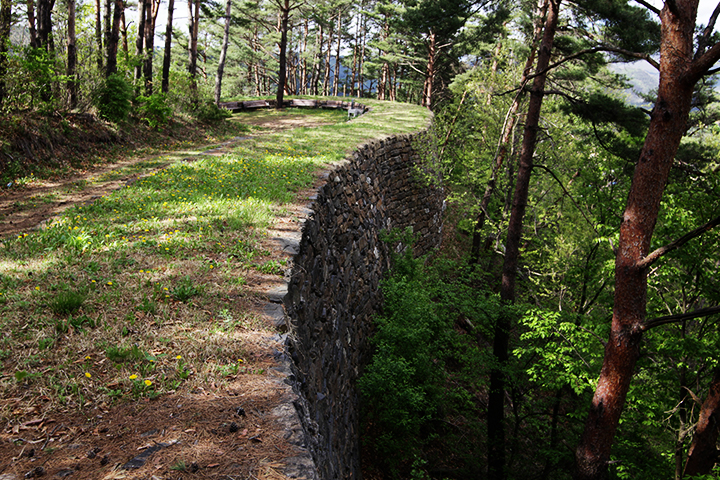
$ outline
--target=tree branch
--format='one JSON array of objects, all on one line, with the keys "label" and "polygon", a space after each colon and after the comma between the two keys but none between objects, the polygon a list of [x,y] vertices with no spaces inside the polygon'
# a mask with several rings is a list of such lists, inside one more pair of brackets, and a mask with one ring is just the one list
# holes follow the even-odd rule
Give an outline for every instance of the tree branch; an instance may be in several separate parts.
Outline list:
[{"label": "tree branch", "polygon": [[720,58],[720,41],[711,47],[697,59],[693,61],[688,71],[688,80],[694,83],[698,81],[702,76],[706,75],[713,66]]},{"label": "tree branch", "polygon": [[615,47],[603,45],[582,50],[581,50],[562,59],[550,65],[542,71],[529,76],[530,79],[543,74],[569,61],[580,57],[585,54],[601,52],[601,51],[615,53],[646,61],[655,68],[659,70],[659,63],[648,54],[636,52]]},{"label": "tree branch", "polygon": [[585,213],[576,202],[572,196],[565,187],[552,170],[550,170],[547,166],[539,164],[534,164],[532,168],[540,168],[544,170],[550,174],[556,181],[570,200],[585,219],[592,228],[597,233],[596,227],[590,220]]},{"label": "tree branch", "polygon": [[647,2],[643,0],[635,0],[635,2],[643,6],[652,12],[659,16],[661,12],[660,11],[660,10]]},{"label": "tree branch", "polygon": [[713,307],[709,307],[681,314],[671,315],[660,317],[645,321],[641,327],[644,332],[652,328],[670,323],[672,323],[704,317],[720,313],[720,306],[715,306]]},{"label": "tree branch", "polygon": [[650,266],[662,256],[682,246],[691,240],[703,234],[720,224],[720,215],[700,227],[692,231],[677,239],[669,244],[659,248],[649,254],[644,258],[638,262],[637,267],[642,268],[647,268]]},{"label": "tree branch", "polygon": [[717,19],[720,14],[720,3],[718,3],[710,18],[706,27],[703,31],[702,35],[698,39],[698,47],[694,59],[698,58],[705,53],[708,43],[716,24]]}]

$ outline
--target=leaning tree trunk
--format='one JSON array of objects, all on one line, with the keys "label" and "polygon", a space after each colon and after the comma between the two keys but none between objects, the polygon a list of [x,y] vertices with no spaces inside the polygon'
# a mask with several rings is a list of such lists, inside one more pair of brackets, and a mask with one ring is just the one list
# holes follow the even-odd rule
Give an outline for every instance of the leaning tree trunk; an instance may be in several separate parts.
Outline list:
[{"label": "leaning tree trunk", "polygon": [[227,0],[223,41],[221,49],[216,77],[214,96],[215,104],[219,106],[222,86],[222,81],[226,58],[229,41],[230,24],[231,16],[231,0]]},{"label": "leaning tree trunk", "polygon": [[173,31],[173,22],[174,0],[169,0],[168,7],[168,16],[166,28],[164,52],[163,60],[162,75],[161,91],[166,94],[169,90],[169,77],[171,58],[172,35]]},{"label": "leaning tree trunk", "polygon": [[[528,108],[510,219],[508,226],[505,255],[502,273],[501,300],[507,305],[515,302],[515,287],[524,213],[527,203],[534,154],[547,74],[546,70],[549,64],[558,19],[561,0],[550,0],[549,6],[536,68],[536,75],[533,81]],[[505,434],[504,429],[505,419],[504,404],[506,380],[505,370],[509,359],[509,340],[512,323],[511,315],[505,308],[501,313],[494,328],[493,353],[497,361],[496,366],[491,369],[488,405],[488,478],[492,480],[505,480]]]},{"label": "leaning tree trunk", "polygon": [[693,441],[688,454],[688,458],[684,472],[685,477],[710,474],[718,459],[717,443],[720,424],[720,369],[716,369],[711,384],[707,397],[702,406]]},{"label": "leaning tree trunk", "polygon": [[720,56],[720,44],[716,45],[693,61],[693,38],[698,0],[677,0],[666,3],[660,13],[661,25],[660,74],[657,100],[652,112],[648,133],[636,167],[622,220],[615,266],[615,295],[610,337],[605,349],[604,359],[599,379],[580,443],[576,451],[576,466],[575,479],[592,480],[606,478],[611,448],[639,353],[646,313],[647,273],[653,257],[647,258],[662,196],[674,158],[687,124],[694,86]]},{"label": "leaning tree trunk", "polygon": [[[543,21],[548,7],[548,0],[538,0],[535,16],[533,39],[530,50],[520,81],[520,88],[507,113],[498,147],[496,152],[494,165],[480,204],[480,210],[473,231],[473,241],[470,260],[471,264],[476,264],[479,260],[482,237],[482,231],[487,215],[488,208],[497,183],[497,176],[508,154],[511,139],[517,120],[517,114],[535,58],[538,43],[542,34]],[[497,61],[495,57],[493,63],[495,70]]]}]

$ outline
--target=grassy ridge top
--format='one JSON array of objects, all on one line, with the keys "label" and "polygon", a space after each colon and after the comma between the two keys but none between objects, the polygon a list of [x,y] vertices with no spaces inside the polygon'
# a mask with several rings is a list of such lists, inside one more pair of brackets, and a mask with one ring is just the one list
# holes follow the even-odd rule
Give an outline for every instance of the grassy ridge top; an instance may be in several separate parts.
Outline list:
[{"label": "grassy ridge top", "polygon": [[[0,326],[6,334],[0,340],[0,360],[3,366],[0,387],[3,398],[18,399],[16,403],[0,404],[0,419],[8,420],[38,411],[86,410],[120,401],[144,398],[211,385],[222,388],[247,376],[263,375],[265,367],[257,353],[259,338],[269,329],[255,309],[263,298],[256,285],[280,280],[289,260],[273,252],[267,242],[267,230],[280,215],[292,222],[289,205],[297,192],[313,183],[315,170],[345,157],[358,144],[378,137],[421,130],[429,124],[430,112],[418,106],[364,100],[373,110],[348,122],[346,110],[297,109],[251,111],[234,116],[231,121],[243,123],[253,134],[206,156],[189,146],[146,163],[150,172],[129,170],[141,177],[119,190],[108,192],[88,204],[77,204],[38,231],[28,231],[0,241]],[[103,180],[91,178],[83,183],[73,183],[73,189],[89,188]],[[277,129],[300,124],[320,125],[313,128]],[[33,406],[26,411],[16,409],[18,402]]]}]

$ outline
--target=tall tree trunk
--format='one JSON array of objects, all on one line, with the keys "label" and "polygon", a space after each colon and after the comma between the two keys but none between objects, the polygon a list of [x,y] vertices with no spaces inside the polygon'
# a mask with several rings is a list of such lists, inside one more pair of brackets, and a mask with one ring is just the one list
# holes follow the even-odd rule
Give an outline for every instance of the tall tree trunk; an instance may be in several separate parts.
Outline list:
[{"label": "tall tree trunk", "polygon": [[688,458],[684,472],[685,476],[709,475],[717,462],[720,452],[716,449],[720,424],[720,369],[716,369],[706,398],[701,409],[692,444],[688,453]]},{"label": "tall tree trunk", "polygon": [[312,89],[313,95],[318,95],[319,91],[319,82],[320,72],[322,61],[322,47],[324,39],[323,36],[323,24],[320,22],[318,32],[316,36],[316,46],[315,59],[313,67]]},{"label": "tall tree trunk", "polygon": [[325,61],[325,65],[323,87],[323,96],[329,96],[329,88],[330,72],[331,68],[330,63],[332,50],[332,46],[334,39],[334,28],[331,27],[328,34],[327,47],[327,51]]},{"label": "tall tree trunk", "polygon": [[111,24],[112,8],[113,0],[104,0],[103,7],[103,18],[102,22],[103,36],[103,42],[104,48],[107,54],[108,43],[110,42],[111,30]]},{"label": "tall tree trunk", "polygon": [[[506,249],[502,271],[501,300],[506,306],[515,302],[515,287],[524,213],[526,208],[534,154],[547,74],[546,70],[550,60],[555,33],[557,25],[561,0],[550,0],[539,54],[529,102],[510,218],[507,232]],[[494,328],[493,353],[497,361],[496,366],[491,369],[488,405],[488,478],[492,480],[505,480],[505,420],[504,403],[506,379],[505,371],[509,357],[509,340],[512,323],[511,314],[507,309],[503,309]]]},{"label": "tall tree trunk", "polygon": [[146,18],[144,32],[144,38],[143,74],[145,89],[145,95],[152,95],[153,91],[153,68],[154,46],[154,41],[155,25],[160,2],[159,0],[147,0],[145,4],[146,12]]},{"label": "tall tree trunk", "polygon": [[430,109],[432,104],[433,86],[435,71],[435,63],[437,51],[436,46],[437,46],[436,42],[437,38],[436,34],[431,30],[429,37],[428,52],[428,61],[426,71],[422,101],[422,105]]},{"label": "tall tree trunk", "polygon": [[126,62],[129,60],[129,52],[128,43],[127,28],[125,16],[125,9],[122,10],[121,17],[121,24],[120,31],[122,39],[122,48]]},{"label": "tall tree trunk", "polygon": [[386,100],[386,95],[387,83],[389,67],[387,62],[383,62],[381,69],[381,77],[378,81],[377,92],[377,96],[378,100]]},{"label": "tall tree trunk", "polygon": [[52,11],[54,6],[55,0],[38,0],[37,5],[37,28],[38,46],[49,52],[53,51],[52,30]]},{"label": "tall tree trunk", "polygon": [[[27,9],[28,25],[30,38],[29,42],[31,47],[35,48],[39,47],[36,24],[35,11],[35,7],[34,0],[27,0]],[[99,11],[99,6],[98,9],[98,19],[100,14]]]},{"label": "tall tree trunk", "polygon": [[255,89],[255,95],[258,96],[260,95],[261,87],[260,68],[258,60],[258,49],[259,51],[258,42],[259,42],[258,38],[259,34],[258,28],[259,27],[255,26],[253,34],[252,46],[254,54],[254,67]]},{"label": "tall tree trunk", "polygon": [[361,48],[359,62],[359,69],[358,96],[362,98],[364,94],[364,62],[366,50],[367,18],[363,13],[362,19],[363,19],[362,25],[361,44]]},{"label": "tall tree trunk", "polygon": [[190,13],[189,24],[190,41],[189,42],[189,60],[188,71],[190,75],[192,99],[193,103],[197,103],[197,85],[196,81],[197,69],[197,47],[199,23],[200,0],[194,0],[194,13],[193,10],[193,0],[188,0],[188,9]]},{"label": "tall tree trunk", "polygon": [[117,56],[121,18],[124,11],[124,0],[114,0],[114,9],[112,17],[112,22],[110,34],[107,39],[106,48],[106,55],[107,61],[106,78],[117,71]]},{"label": "tall tree trunk", "polygon": [[104,71],[104,51],[102,35],[101,6],[101,0],[95,0],[95,45],[97,53],[97,64],[100,71]]},{"label": "tall tree trunk", "polygon": [[139,17],[136,44],[136,50],[135,52],[138,62],[135,67],[135,73],[134,77],[136,86],[137,89],[142,78],[142,64],[140,60],[142,57],[144,49],[144,36],[146,17],[146,10],[145,4],[151,0],[139,0],[138,7]]},{"label": "tall tree trunk", "polygon": [[646,313],[647,275],[649,264],[645,259],[648,254],[661,200],[672,163],[687,125],[694,86],[720,56],[720,46],[716,45],[693,61],[693,35],[697,11],[698,0],[678,0],[665,3],[660,13],[661,27],[660,76],[657,98],[651,117],[648,133],[635,170],[621,226],[615,265],[615,290],[613,314],[610,337],[606,345],[603,364],[583,435],[576,451],[576,479],[600,479],[605,477],[612,444],[638,357]]},{"label": "tall tree trunk", "polygon": [[161,92],[166,93],[169,91],[169,78],[171,59],[172,36],[173,32],[173,24],[174,0],[169,0],[168,9],[168,13],[166,29],[164,50],[162,74]]},{"label": "tall tree trunk", "polygon": [[0,0],[0,108],[2,108],[6,95],[7,56],[10,44],[10,31],[12,15],[12,0]]},{"label": "tall tree trunk", "polygon": [[356,92],[357,67],[358,59],[358,36],[356,33],[355,42],[353,48],[353,54],[351,76],[351,95],[353,96],[357,95]]},{"label": "tall tree trunk", "polygon": [[276,109],[283,109],[283,101],[287,78],[287,35],[290,9],[291,11],[290,0],[284,0],[284,3],[280,4],[280,32],[281,36],[279,48],[279,61],[278,82],[276,96]]},{"label": "tall tree trunk", "polygon": [[304,31],[302,48],[301,59],[299,66],[299,81],[301,82],[297,89],[298,93],[302,95],[306,95],[308,90],[307,63],[307,58],[306,56],[308,40],[309,30],[309,20],[306,16],[304,24]]},{"label": "tall tree trunk", "polygon": [[68,9],[67,32],[67,82],[68,106],[71,110],[77,107],[77,91],[76,66],[77,62],[76,47],[76,7],[75,0],[68,0],[67,5]]},{"label": "tall tree trunk", "polygon": [[214,96],[215,104],[219,106],[222,86],[222,81],[226,58],[229,41],[230,24],[231,16],[231,0],[227,0],[226,4],[225,21],[223,41],[221,49],[216,78]]},{"label": "tall tree trunk", "polygon": [[[530,51],[520,80],[520,88],[511,105],[506,115],[506,119],[504,123],[500,141],[496,152],[494,165],[480,204],[480,209],[473,233],[473,241],[471,253],[471,264],[476,264],[479,258],[482,241],[482,231],[487,216],[487,212],[491,198],[496,186],[497,176],[507,156],[512,136],[517,120],[517,112],[524,95],[525,87],[527,83],[541,37],[543,29],[543,23],[548,7],[548,0],[539,0],[534,15],[534,24],[533,39],[530,47]],[[496,59],[493,59],[493,65],[496,65]]]},{"label": "tall tree trunk", "polygon": [[333,96],[337,96],[339,92],[338,85],[339,85],[340,63],[340,54],[342,38],[341,29],[342,23],[341,25],[342,12],[338,12],[337,27],[336,25],[337,35],[337,42],[335,64],[335,70],[333,80]]}]

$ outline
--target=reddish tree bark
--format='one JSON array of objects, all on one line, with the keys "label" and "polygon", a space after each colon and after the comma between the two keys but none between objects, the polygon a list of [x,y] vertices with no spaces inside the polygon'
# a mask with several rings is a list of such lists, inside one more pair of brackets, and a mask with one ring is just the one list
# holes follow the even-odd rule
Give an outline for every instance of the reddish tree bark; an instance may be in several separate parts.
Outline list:
[{"label": "reddish tree bark", "polygon": [[2,107],[5,96],[7,65],[7,53],[9,49],[11,24],[12,4],[11,0],[0,0],[0,107]]},{"label": "reddish tree bark", "polygon": [[437,47],[436,43],[437,35],[431,30],[428,40],[429,41],[428,48],[428,60],[423,90],[422,105],[430,109],[432,103],[433,89],[433,84],[435,73],[435,63],[437,52]]},{"label": "reddish tree bark", "polygon": [[[31,47],[35,48],[39,47],[38,42],[36,26],[35,11],[35,7],[34,0],[27,0],[27,11],[29,34],[30,38],[29,43]],[[98,11],[98,19],[99,17],[99,9]]]},{"label": "reddish tree bark", "polygon": [[636,167],[621,226],[615,271],[615,297],[610,337],[605,349],[604,361],[582,438],[576,452],[576,479],[600,479],[606,476],[611,447],[638,357],[646,313],[647,275],[648,266],[641,263],[648,253],[662,196],[673,160],[686,129],[694,85],[720,57],[720,46],[717,44],[693,61],[693,34],[696,20],[698,0],[676,0],[666,2],[660,14],[662,39],[661,43],[660,76],[657,101],[651,115],[651,120],[646,140]]},{"label": "reddish tree bark", "polygon": [[[519,162],[519,166],[508,229],[505,254],[502,273],[501,300],[507,305],[515,302],[515,288],[523,220],[526,207],[540,116],[544,94],[544,90],[559,14],[561,0],[549,0],[548,10],[537,60],[536,73],[532,86]],[[498,364],[491,371],[488,404],[488,478],[492,480],[503,480],[505,476],[505,438],[504,425],[505,421],[504,404],[506,377],[504,371],[508,361],[509,337],[512,324],[510,313],[503,311],[499,316],[494,329],[493,352]]]},{"label": "reddish tree bark", "polygon": [[720,425],[720,369],[716,369],[711,384],[707,397],[702,406],[692,444],[688,453],[688,459],[684,471],[684,476],[692,476],[709,474],[717,461],[719,452],[716,447]]}]

